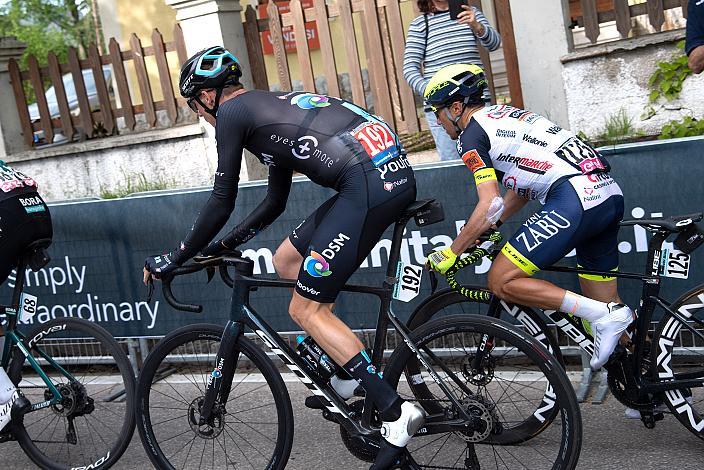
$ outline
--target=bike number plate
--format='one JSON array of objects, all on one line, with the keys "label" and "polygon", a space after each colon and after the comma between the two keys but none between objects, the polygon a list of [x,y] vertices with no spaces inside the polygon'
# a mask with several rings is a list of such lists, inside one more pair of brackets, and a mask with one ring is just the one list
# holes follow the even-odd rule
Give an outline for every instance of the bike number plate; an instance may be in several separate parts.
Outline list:
[{"label": "bike number plate", "polygon": [[687,279],[689,274],[690,264],[690,255],[682,252],[673,248],[674,249],[663,249],[661,253],[660,266],[660,274],[665,277],[681,279]]},{"label": "bike number plate", "polygon": [[31,319],[36,313],[38,304],[36,296],[23,292],[20,298],[20,305],[19,320],[25,322]]},{"label": "bike number plate", "polygon": [[405,264],[400,261],[398,265],[396,276],[398,280],[394,288],[393,297],[395,299],[404,302],[409,302],[419,295],[423,269],[422,267],[410,264]]}]

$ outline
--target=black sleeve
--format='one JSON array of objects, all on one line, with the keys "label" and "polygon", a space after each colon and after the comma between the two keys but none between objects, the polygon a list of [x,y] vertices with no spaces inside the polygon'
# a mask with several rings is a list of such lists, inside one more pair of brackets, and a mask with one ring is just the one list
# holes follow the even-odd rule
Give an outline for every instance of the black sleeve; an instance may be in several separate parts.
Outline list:
[{"label": "black sleeve", "polygon": [[227,235],[223,239],[223,244],[229,248],[234,248],[243,243],[249,240],[273,222],[284,212],[291,187],[292,177],[292,170],[271,166],[269,172],[267,193],[265,198],[259,206],[253,211]]},{"label": "black sleeve", "polygon": [[685,51],[688,56],[697,47],[704,45],[704,5],[701,5],[701,2],[697,2],[691,0],[688,5],[688,12],[686,28],[686,38]]},{"label": "black sleeve", "polygon": [[250,130],[247,124],[250,120],[246,108],[235,99],[233,103],[227,102],[220,106],[216,124],[216,138],[218,157],[218,166],[215,174],[214,187],[209,199],[199,214],[197,219],[187,236],[174,253],[173,262],[181,264],[196,254],[220,231],[227,221],[234,208],[238,189],[238,184],[242,158],[242,154],[246,137]]}]

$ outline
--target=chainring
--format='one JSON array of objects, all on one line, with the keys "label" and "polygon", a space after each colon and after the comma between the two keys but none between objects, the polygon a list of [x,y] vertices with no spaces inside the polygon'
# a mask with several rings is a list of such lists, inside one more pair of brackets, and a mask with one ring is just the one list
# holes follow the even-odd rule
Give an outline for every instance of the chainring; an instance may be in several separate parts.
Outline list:
[{"label": "chainring", "polygon": [[632,370],[632,355],[629,351],[616,347],[623,350],[618,352],[619,356],[616,360],[610,360],[606,367],[608,373],[607,380],[610,391],[617,400],[628,407],[637,410],[652,410],[655,405],[652,399],[641,397],[634,399],[628,396],[627,390],[628,388],[625,374],[629,373],[628,371]]},{"label": "chainring", "polygon": [[[352,455],[361,460],[366,462],[373,463],[377,455],[379,448],[381,437],[379,433],[372,436],[352,436],[344,426],[340,425],[340,432],[341,438],[345,446]],[[360,399],[350,404],[350,410],[356,414],[361,415],[363,411],[364,399]]]}]

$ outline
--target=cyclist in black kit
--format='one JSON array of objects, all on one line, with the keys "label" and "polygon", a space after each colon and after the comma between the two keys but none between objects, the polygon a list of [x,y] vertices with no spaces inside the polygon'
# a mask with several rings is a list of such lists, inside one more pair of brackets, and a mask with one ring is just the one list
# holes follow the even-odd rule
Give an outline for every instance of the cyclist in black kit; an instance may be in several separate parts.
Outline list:
[{"label": "cyclist in black kit", "polygon": [[[240,83],[241,69],[237,59],[221,46],[198,52],[183,65],[180,77],[180,90],[191,108],[216,128],[218,162],[213,192],[184,241],[172,253],[146,258],[145,280],[166,275],[201,250],[204,255],[216,255],[224,249],[232,249],[250,239],[274,221],[285,209],[294,171],[304,174],[317,184],[337,190],[337,194],[325,202],[300,224],[278,248],[272,260],[281,278],[298,279],[289,309],[292,319],[314,338],[316,342],[364,388],[379,409],[385,441],[373,468],[387,468],[423,422],[425,414],[421,408],[402,400],[374,369],[362,343],[347,325],[332,314],[332,306],[340,289],[403,209],[416,199],[414,175],[396,135],[387,124],[358,106],[340,99],[304,92],[283,93],[244,89]],[[234,208],[243,149],[247,149],[269,168],[267,196],[261,204],[226,236],[207,245],[225,224]],[[335,384],[346,382],[337,376],[332,383],[344,399],[352,395]],[[394,173],[385,165],[396,161]]]},{"label": "cyclist in black kit", "polygon": [[[23,173],[8,166],[4,161],[0,160],[0,286],[6,281],[11,271],[18,266],[19,257],[31,243],[43,239],[51,239],[53,234],[52,225],[48,207],[37,192],[37,184],[32,178]],[[28,400],[20,394],[8,377],[4,369],[0,366],[0,432],[10,421],[12,415],[29,406]],[[4,342],[4,331],[0,326],[0,351]],[[17,277],[25,274],[18,272]]]}]

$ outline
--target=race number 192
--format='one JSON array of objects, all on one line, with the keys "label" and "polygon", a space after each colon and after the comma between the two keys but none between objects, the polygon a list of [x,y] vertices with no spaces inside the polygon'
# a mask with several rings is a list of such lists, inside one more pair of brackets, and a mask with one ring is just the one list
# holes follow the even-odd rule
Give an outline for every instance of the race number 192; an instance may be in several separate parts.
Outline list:
[{"label": "race number 192", "polygon": [[422,267],[414,265],[406,265],[401,262],[399,262],[397,273],[398,280],[395,286],[394,291],[393,298],[405,302],[409,302],[419,294],[423,269]]}]

